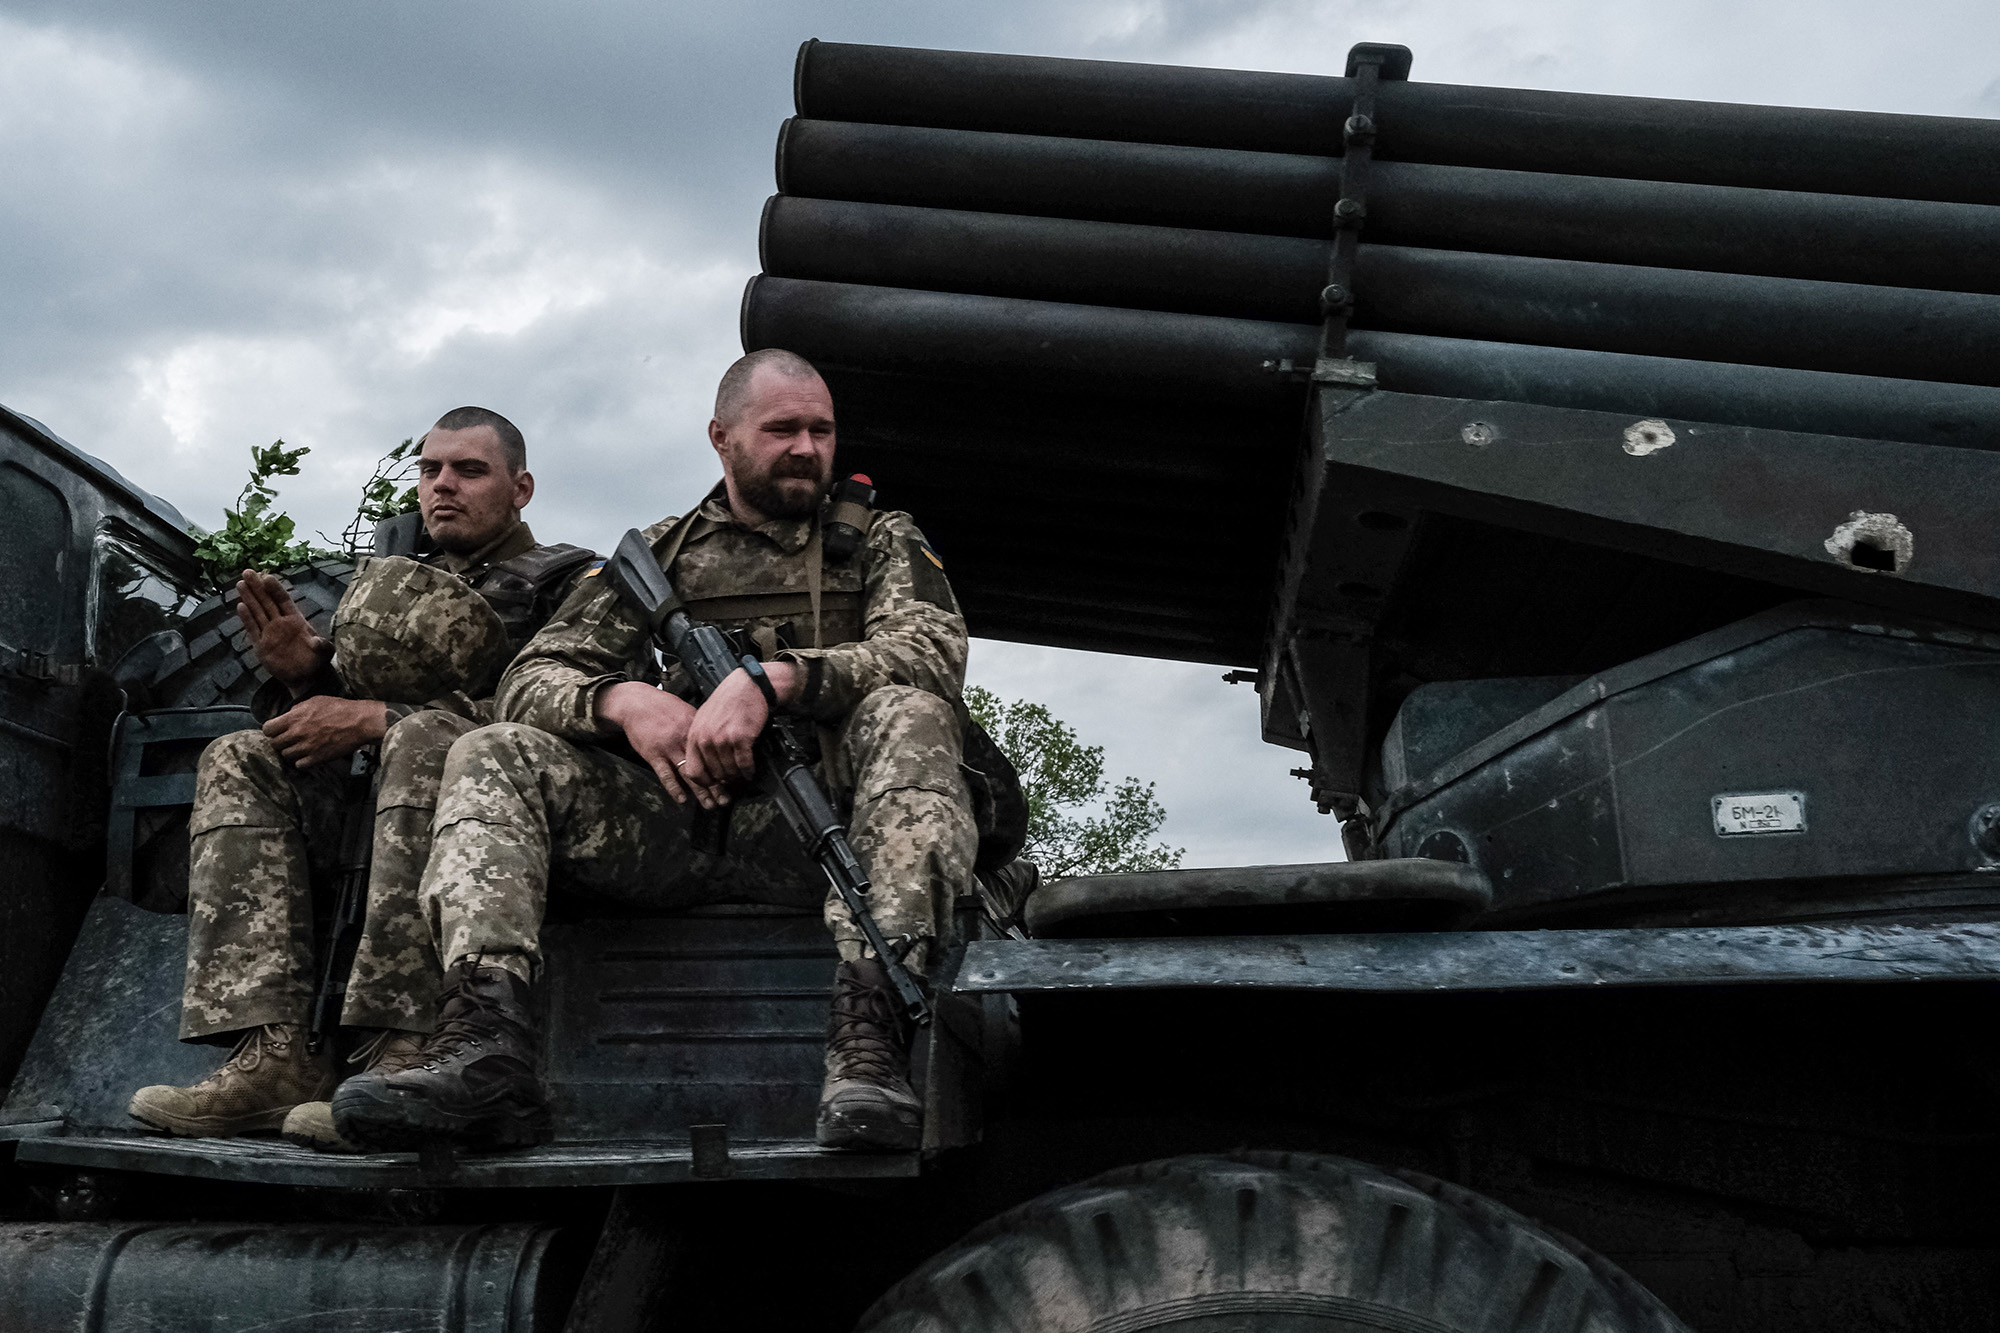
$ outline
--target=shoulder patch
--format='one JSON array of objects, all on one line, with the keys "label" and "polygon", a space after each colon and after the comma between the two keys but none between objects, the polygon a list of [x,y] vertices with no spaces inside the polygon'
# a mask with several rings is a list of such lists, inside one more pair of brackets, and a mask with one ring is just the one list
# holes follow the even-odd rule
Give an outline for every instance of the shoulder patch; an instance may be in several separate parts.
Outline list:
[{"label": "shoulder patch", "polygon": [[917,600],[927,602],[953,614],[960,614],[960,609],[944,572],[943,562],[919,535],[906,538],[908,558],[912,573],[912,592]]},{"label": "shoulder patch", "polygon": [[593,562],[581,577],[588,578],[597,576],[605,567],[608,562],[602,557]]}]

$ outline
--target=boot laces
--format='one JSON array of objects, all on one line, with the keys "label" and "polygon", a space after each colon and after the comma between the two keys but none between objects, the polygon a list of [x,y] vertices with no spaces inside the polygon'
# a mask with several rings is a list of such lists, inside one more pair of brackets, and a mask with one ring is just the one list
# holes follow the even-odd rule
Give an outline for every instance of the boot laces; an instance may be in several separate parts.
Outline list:
[{"label": "boot laces", "polygon": [[424,1044],[421,1054],[421,1062],[429,1068],[468,1049],[482,1049],[486,1038],[492,1034],[495,1019],[501,1016],[499,1007],[473,991],[469,984],[475,975],[469,966],[446,994],[440,1007],[438,1024]]},{"label": "boot laces", "polygon": [[255,1071],[263,1062],[267,1054],[274,1058],[281,1058],[291,1044],[291,1037],[279,1024],[269,1024],[246,1030],[227,1060],[203,1081],[202,1085],[218,1085],[231,1073],[247,1074]]},{"label": "boot laces", "polygon": [[900,1020],[885,991],[843,973],[837,975],[828,1048],[840,1068],[841,1076],[883,1082],[903,1079],[902,1053],[898,1039]]},{"label": "boot laces", "polygon": [[[393,1028],[382,1028],[346,1058],[346,1063],[366,1071],[372,1068],[379,1062],[396,1059],[396,1054],[389,1049],[399,1038],[415,1036]],[[399,1063],[410,1063],[407,1053]]]},{"label": "boot laces", "polygon": [[449,1017],[442,1017],[423,1053],[425,1065],[430,1066],[439,1061],[453,1057],[468,1049],[482,1049],[486,1029],[479,1021],[482,1015],[478,1007],[468,1005],[465,1009]]}]

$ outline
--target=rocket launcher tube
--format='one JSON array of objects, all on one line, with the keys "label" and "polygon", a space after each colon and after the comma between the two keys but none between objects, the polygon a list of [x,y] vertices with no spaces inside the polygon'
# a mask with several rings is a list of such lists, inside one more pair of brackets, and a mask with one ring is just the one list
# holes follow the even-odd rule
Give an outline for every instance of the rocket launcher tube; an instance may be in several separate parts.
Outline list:
[{"label": "rocket launcher tube", "polygon": [[[918,1027],[929,1023],[932,1011],[919,983],[881,932],[867,903],[871,883],[853,850],[844,825],[813,774],[802,747],[775,713],[754,744],[759,785],[775,803],[804,850],[820,867],[848,909],[868,945],[883,963],[907,1021]],[[706,702],[726,678],[756,659],[738,654],[723,631],[711,624],[692,620],[642,534],[634,528],[619,542],[606,571],[617,594],[642,615],[659,645],[678,659],[694,686],[700,702]]]}]

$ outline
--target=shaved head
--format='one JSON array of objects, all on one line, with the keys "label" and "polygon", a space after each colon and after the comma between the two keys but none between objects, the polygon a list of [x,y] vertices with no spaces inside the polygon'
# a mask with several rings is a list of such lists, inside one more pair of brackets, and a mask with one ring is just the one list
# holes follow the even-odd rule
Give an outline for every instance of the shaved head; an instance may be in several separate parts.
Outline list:
[{"label": "shaved head", "polygon": [[464,406],[449,411],[435,423],[433,429],[454,432],[486,427],[494,432],[509,470],[514,473],[524,471],[527,462],[524,436],[513,423],[497,412],[479,406]]},{"label": "shaved head", "polygon": [[819,373],[805,358],[786,350],[771,348],[751,352],[734,362],[724,373],[718,387],[714,410],[714,419],[726,426],[735,424],[749,397],[752,380],[758,371],[766,368],[787,379],[799,381],[820,378]]}]

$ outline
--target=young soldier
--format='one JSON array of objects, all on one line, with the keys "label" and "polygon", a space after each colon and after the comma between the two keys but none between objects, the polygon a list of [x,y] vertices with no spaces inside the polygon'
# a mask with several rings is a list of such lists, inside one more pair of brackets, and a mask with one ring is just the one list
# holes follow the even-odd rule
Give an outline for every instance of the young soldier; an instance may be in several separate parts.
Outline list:
[{"label": "young soldier", "polygon": [[593,556],[578,547],[538,545],[519,513],[535,492],[521,434],[507,419],[482,407],[447,412],[423,439],[418,486],[422,522],[435,548],[412,559],[366,561],[336,611],[332,643],[316,634],[276,578],[246,570],[239,584],[241,622],[273,682],[259,697],[264,725],[213,741],[201,758],[190,825],[189,944],[181,1035],[187,1041],[235,1041],[235,1051],[213,1075],[190,1087],[153,1086],[134,1094],[129,1113],[153,1127],[188,1136],[223,1136],[282,1128],[296,1141],[338,1148],[325,1099],[340,1077],[333,1050],[307,1053],[304,1028],[315,990],[312,883],[328,877],[348,797],[350,755],[370,743],[382,746],[367,915],[341,1018],[359,1044],[349,1063],[399,1069],[414,1055],[432,1022],[442,975],[415,902],[443,763],[452,741],[491,719],[489,689],[507,660],[539,628]]},{"label": "young soldier", "polygon": [[[655,555],[696,617],[744,632],[764,660],[765,683],[739,669],[699,710],[672,692],[630,678],[622,667],[646,641],[640,622],[607,585],[572,598],[506,673],[497,700],[504,723],[471,733],[450,752],[421,900],[450,973],[437,1030],[414,1067],[365,1073],[343,1083],[332,1104],[342,1134],[389,1147],[436,1133],[487,1146],[536,1142],[548,1129],[529,1000],[540,962],[539,931],[551,879],[559,889],[656,906],[741,900],[822,905],[840,955],[818,1128],[824,1146],[906,1150],[920,1143],[920,1106],[908,1082],[908,1046],[883,966],[766,799],[739,799],[753,776],[752,744],[777,708],[817,722],[823,780],[851,815],[851,841],[873,880],[872,908],[885,937],[908,945],[907,963],[921,971],[952,897],[972,874],[977,837],[960,765],[959,699],[967,650],[966,626],[937,559],[907,514],[875,512],[860,548],[843,564],[824,557],[821,527],[834,456],[834,412],[827,387],[810,365],[790,352],[760,351],[738,361],[722,379],[708,436],[723,466],[723,483],[692,513],[648,530]],[[728,814],[727,852],[697,831]]]}]

